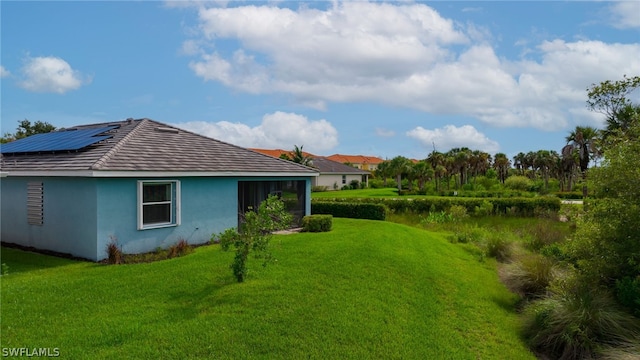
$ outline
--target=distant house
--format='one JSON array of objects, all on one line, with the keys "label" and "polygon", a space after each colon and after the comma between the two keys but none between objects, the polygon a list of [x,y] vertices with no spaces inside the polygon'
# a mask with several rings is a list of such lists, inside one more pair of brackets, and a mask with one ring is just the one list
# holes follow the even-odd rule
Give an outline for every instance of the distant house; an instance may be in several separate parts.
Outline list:
[{"label": "distant house", "polygon": [[348,164],[356,168],[373,172],[377,169],[378,165],[384,161],[384,160],[378,157],[371,156],[353,155],[349,155],[335,154],[327,157],[327,158],[334,161],[345,164]]},{"label": "distant house", "polygon": [[0,146],[2,171],[0,200],[1,212],[0,241],[65,253],[93,260],[106,259],[106,245],[115,239],[125,253],[140,253],[171,245],[182,239],[194,244],[207,242],[213,234],[238,225],[241,213],[256,206],[270,194],[296,199],[291,210],[299,217],[310,213],[310,192],[312,181],[319,175],[315,169],[272,157],[147,119],[129,119],[125,121],[79,126],[46,134],[39,134]]},{"label": "distant house", "polygon": [[[369,171],[361,170],[352,166],[347,165],[331,160],[326,157],[318,156],[306,152],[302,154],[312,159],[312,166],[319,171],[319,176],[312,180],[312,186],[323,186],[330,190],[336,190],[350,184],[355,181],[368,185],[368,179],[371,174]],[[283,155],[292,156],[292,152],[280,149],[251,149],[264,154],[279,158]]]}]

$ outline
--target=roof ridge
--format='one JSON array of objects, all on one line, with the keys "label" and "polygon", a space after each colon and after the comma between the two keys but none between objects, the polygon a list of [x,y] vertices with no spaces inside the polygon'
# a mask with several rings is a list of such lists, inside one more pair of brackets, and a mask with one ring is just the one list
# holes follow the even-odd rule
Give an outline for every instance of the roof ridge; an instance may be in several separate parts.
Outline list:
[{"label": "roof ridge", "polygon": [[144,118],[140,119],[139,123],[126,135],[121,139],[110,149],[93,164],[90,168],[92,170],[100,170],[109,160],[109,159],[119,151],[129,139],[131,139],[141,126],[145,122],[149,119]]}]

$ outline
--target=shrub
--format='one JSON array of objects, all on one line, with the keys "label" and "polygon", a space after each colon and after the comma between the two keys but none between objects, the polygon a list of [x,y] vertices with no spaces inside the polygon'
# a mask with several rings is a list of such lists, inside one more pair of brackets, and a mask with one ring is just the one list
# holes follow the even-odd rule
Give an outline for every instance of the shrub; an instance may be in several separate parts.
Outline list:
[{"label": "shrub", "polygon": [[512,176],[505,179],[504,185],[506,188],[514,190],[527,191],[533,186],[533,181],[525,176]]},{"label": "shrub", "polygon": [[448,213],[450,214],[452,221],[457,222],[461,221],[466,218],[468,217],[467,210],[467,208],[463,206],[459,205],[453,205],[449,208]]},{"label": "shrub", "polygon": [[359,181],[354,179],[350,181],[349,185],[351,189],[359,189],[360,187],[360,183]]},{"label": "shrub", "polygon": [[311,211],[314,214],[323,214],[332,215],[335,217],[364,219],[379,220],[385,220],[387,209],[384,205],[371,203],[347,202],[312,202]]},{"label": "shrub", "polygon": [[488,216],[493,214],[493,204],[487,200],[483,200],[481,204],[482,205],[476,206],[474,208],[473,214],[478,217]]},{"label": "shrub", "polygon": [[312,186],[311,191],[314,192],[324,192],[328,191],[328,187],[326,186]]},{"label": "shrub", "polygon": [[453,216],[450,214],[444,211],[439,211],[441,212],[429,212],[427,217],[426,218],[420,217],[420,222],[424,227],[424,224],[440,224],[450,222],[454,221],[453,220]]},{"label": "shrub", "polygon": [[107,263],[110,264],[122,264],[124,259],[123,258],[123,254],[121,248],[118,244],[116,239],[112,238],[110,242],[108,243],[106,247],[107,255]]},{"label": "shrub", "polygon": [[332,230],[332,225],[333,215],[309,215],[302,218],[302,232],[327,232]]},{"label": "shrub", "polygon": [[547,289],[555,275],[555,270],[553,261],[545,256],[534,254],[528,254],[520,257],[515,261],[505,267],[504,280],[506,285],[510,290],[528,298],[532,298],[539,297],[546,294]]},{"label": "shrub", "polygon": [[524,334],[533,348],[539,352],[552,358],[571,359],[580,359],[591,358],[597,355],[600,349],[606,346],[613,346],[636,343],[640,335],[640,325],[638,319],[619,309],[609,293],[588,283],[571,281],[560,283],[554,289],[554,293],[547,298],[533,302],[524,311]]},{"label": "shrub", "polygon": [[231,266],[232,271],[238,282],[243,282],[247,274],[247,262],[249,254],[253,253],[254,257],[264,259],[263,266],[266,266],[271,259],[271,254],[269,251],[269,244],[273,231],[282,230],[290,226],[292,219],[292,215],[286,211],[284,203],[275,196],[271,195],[261,203],[256,211],[252,210],[247,211],[244,215],[244,221],[239,228],[230,228],[219,234],[214,234],[212,237],[219,239],[222,250],[228,251],[231,246],[235,247],[236,255]]}]

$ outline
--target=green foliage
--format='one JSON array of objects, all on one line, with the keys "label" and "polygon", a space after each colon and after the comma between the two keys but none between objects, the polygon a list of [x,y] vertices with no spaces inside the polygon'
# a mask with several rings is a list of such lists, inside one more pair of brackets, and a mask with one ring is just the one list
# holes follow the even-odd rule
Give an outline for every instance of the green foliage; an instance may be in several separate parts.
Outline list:
[{"label": "green foliage", "polygon": [[327,232],[332,230],[333,215],[309,215],[302,218],[302,232]]},{"label": "green foliage", "polygon": [[569,359],[580,359],[593,358],[606,346],[622,346],[635,343],[640,336],[640,324],[638,319],[619,309],[616,303],[608,292],[591,284],[571,279],[559,282],[552,287],[553,294],[543,299],[532,303],[524,310],[524,335],[535,350],[552,358]]},{"label": "green foliage", "polygon": [[328,191],[328,187],[326,186],[312,186],[311,191],[314,192],[324,192]]},{"label": "green foliage", "polygon": [[9,133],[5,133],[3,137],[0,139],[0,143],[5,143],[16,140],[24,138],[35,134],[46,133],[56,130],[56,127],[46,122],[38,121],[32,124],[29,120],[25,119],[25,120],[20,121],[15,133],[13,134]]},{"label": "green foliage", "polygon": [[464,225],[458,227],[455,231],[453,236],[450,237],[450,241],[454,243],[472,243],[477,244],[484,243],[489,236],[489,232],[485,229],[476,225]]},{"label": "green foliage", "polygon": [[593,111],[599,112],[607,116],[607,130],[604,135],[609,135],[613,131],[629,125],[625,122],[626,118],[620,116],[633,105],[631,101],[628,97],[630,93],[640,87],[640,76],[627,77],[625,74],[622,80],[614,81],[607,80],[598,84],[593,84],[587,89],[588,95],[587,105]]},{"label": "green foliage", "polygon": [[517,176],[511,176],[506,179],[504,183],[505,187],[512,190],[523,191],[528,191],[534,184],[532,180],[527,177],[523,176],[515,175]]},{"label": "green foliage", "polygon": [[479,206],[475,206],[473,212],[474,216],[480,217],[484,216],[488,216],[493,214],[493,204],[487,200],[483,200],[481,204]]},{"label": "green foliage", "polygon": [[444,223],[453,222],[454,218],[451,214],[444,211],[439,211],[441,212],[429,212],[426,218],[421,218],[421,224],[440,224]]},{"label": "green foliage", "polygon": [[2,263],[0,266],[0,275],[8,275],[9,273],[9,267],[6,263]]},{"label": "green foliage", "polygon": [[336,217],[360,219],[381,220],[385,220],[387,209],[383,204],[348,202],[326,202],[312,201],[311,210],[312,214],[327,214]]},{"label": "green foliage", "polygon": [[221,247],[224,251],[228,251],[232,246],[235,250],[236,254],[233,262],[231,268],[235,277],[238,282],[243,282],[247,275],[248,269],[246,264],[249,256],[251,253],[255,258],[264,259],[263,266],[266,266],[272,257],[269,248],[269,243],[272,236],[272,232],[288,228],[291,224],[292,216],[285,208],[284,203],[275,196],[271,195],[259,205],[257,211],[249,210],[244,215],[244,220],[238,229],[232,228],[212,237],[219,239]]},{"label": "green foliage", "polygon": [[640,274],[636,277],[625,277],[621,279],[616,280],[615,287],[615,293],[616,297],[621,304],[626,307],[630,309],[636,316],[640,318]]},{"label": "green foliage", "polygon": [[[605,150],[606,155],[602,166],[590,169],[591,186],[598,199],[587,203],[585,214],[578,219],[576,233],[565,247],[567,253],[583,275],[608,287],[612,287],[616,280],[636,276],[640,273],[640,187],[637,182],[640,177],[640,142],[621,136],[617,141],[613,141]],[[636,123],[629,129],[628,134],[636,134],[640,137],[640,123]]]}]

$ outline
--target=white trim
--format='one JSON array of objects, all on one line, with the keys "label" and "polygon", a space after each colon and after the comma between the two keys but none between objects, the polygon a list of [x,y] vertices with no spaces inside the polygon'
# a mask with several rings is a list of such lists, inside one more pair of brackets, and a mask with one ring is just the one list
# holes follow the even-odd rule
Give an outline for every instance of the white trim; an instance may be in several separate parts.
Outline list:
[{"label": "white trim", "polygon": [[120,177],[221,177],[315,177],[319,176],[320,172],[308,173],[286,172],[234,172],[230,171],[224,172],[198,171],[177,171],[173,172],[169,171],[104,171],[82,170],[68,170],[64,171],[46,170],[37,170],[33,171],[6,171],[2,173],[2,176],[16,177],[20,176],[24,177],[31,176],[62,177],[93,177],[97,178]]},{"label": "white trim", "polygon": [[[137,180],[137,230],[144,230],[178,226],[181,225],[181,185],[179,180]],[[143,222],[143,213],[144,209],[143,196],[143,188],[145,184],[155,184],[171,184],[171,201],[170,214],[171,222],[145,225]]]}]

